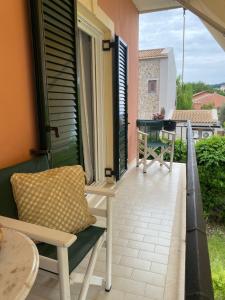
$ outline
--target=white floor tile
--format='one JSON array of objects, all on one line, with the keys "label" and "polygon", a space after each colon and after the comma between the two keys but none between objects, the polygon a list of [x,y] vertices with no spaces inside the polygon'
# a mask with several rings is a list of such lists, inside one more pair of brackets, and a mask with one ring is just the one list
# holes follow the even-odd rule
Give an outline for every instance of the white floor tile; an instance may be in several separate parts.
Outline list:
[{"label": "white floor tile", "polygon": [[[113,240],[112,289],[110,293],[106,293],[103,287],[91,287],[88,293],[87,300],[162,300],[165,286],[165,280],[167,272],[167,266],[172,228],[176,202],[176,197],[180,168],[180,164],[174,164],[174,169],[171,174],[164,168],[159,168],[156,163],[146,174],[142,174],[142,168],[134,168],[123,177],[119,185],[117,195],[114,200],[113,219]],[[48,275],[43,276],[39,274],[30,294],[27,299],[30,300],[59,300],[59,290],[58,281],[49,279]],[[105,270],[105,249],[102,249],[97,261],[94,274],[104,276]],[[74,284],[71,288],[71,293],[73,296],[73,300],[77,300],[77,296],[80,290],[80,285]],[[81,272],[85,270],[88,261],[86,257],[78,268]]]}]

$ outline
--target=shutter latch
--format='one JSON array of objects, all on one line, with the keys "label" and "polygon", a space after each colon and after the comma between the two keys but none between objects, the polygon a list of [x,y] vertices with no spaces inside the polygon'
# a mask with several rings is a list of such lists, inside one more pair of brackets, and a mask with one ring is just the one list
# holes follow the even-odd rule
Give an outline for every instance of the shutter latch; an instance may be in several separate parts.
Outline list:
[{"label": "shutter latch", "polygon": [[105,51],[110,51],[110,49],[114,46],[114,42],[112,42],[109,40],[103,40],[102,43],[102,50]]},{"label": "shutter latch", "polygon": [[55,126],[51,127],[53,126],[46,126],[46,130],[47,132],[54,131],[55,133],[55,137],[59,138],[59,131],[58,127],[53,127]]}]

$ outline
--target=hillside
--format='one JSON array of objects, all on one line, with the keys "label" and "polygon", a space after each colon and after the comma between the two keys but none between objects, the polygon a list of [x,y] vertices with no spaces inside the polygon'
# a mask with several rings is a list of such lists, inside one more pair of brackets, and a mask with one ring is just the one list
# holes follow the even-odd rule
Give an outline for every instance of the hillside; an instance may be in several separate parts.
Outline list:
[{"label": "hillside", "polygon": [[221,87],[219,86],[225,85],[225,82],[222,83],[209,85],[211,87],[215,89],[217,89]]}]

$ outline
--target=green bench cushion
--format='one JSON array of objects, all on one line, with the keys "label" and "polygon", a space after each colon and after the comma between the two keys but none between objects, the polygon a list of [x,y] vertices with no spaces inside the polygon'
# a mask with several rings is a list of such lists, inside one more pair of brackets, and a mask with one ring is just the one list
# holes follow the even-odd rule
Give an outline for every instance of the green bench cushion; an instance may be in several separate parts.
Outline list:
[{"label": "green bench cushion", "polygon": [[16,204],[14,200],[10,181],[10,177],[11,177],[13,173],[31,173],[43,171],[49,168],[49,166],[47,156],[41,156],[29,161],[28,161],[9,167],[0,170],[0,215],[16,219],[18,219],[18,216]]},{"label": "green bench cushion", "polygon": [[[106,228],[103,228],[95,226],[90,226],[85,230],[77,234],[77,240],[70,246],[68,250],[69,266],[69,272],[71,273],[79,264],[95,244],[104,232]],[[44,243],[38,243],[37,246],[40,255],[51,258],[52,259],[57,259],[57,248],[54,246]]]}]

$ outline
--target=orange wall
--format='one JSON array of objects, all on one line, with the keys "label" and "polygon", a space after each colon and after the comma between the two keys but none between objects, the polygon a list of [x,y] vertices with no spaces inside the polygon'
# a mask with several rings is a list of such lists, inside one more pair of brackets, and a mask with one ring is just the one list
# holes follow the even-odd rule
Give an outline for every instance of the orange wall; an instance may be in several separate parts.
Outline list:
[{"label": "orange wall", "polygon": [[27,160],[30,157],[29,150],[36,147],[36,135],[34,103],[34,92],[31,61],[31,56],[32,50],[29,30],[30,26],[28,23],[28,9],[27,5],[28,1],[24,0],[9,0],[5,1],[1,1],[0,18],[0,35],[1,39],[0,52],[0,129],[1,133],[0,140],[0,168],[19,162]]},{"label": "orange wall", "polygon": [[129,149],[128,154],[128,161],[131,162],[135,158],[136,154],[136,124],[137,114],[138,92],[138,32],[139,28],[138,23],[138,12],[136,8],[131,0],[98,0],[99,5],[113,21],[115,25],[115,30],[117,35],[121,36],[123,40],[127,43],[128,47],[129,58],[128,63],[129,67],[128,82],[128,116],[130,124],[128,134],[128,145]]},{"label": "orange wall", "polygon": [[[0,126],[1,133],[0,140],[0,168],[24,161],[30,158],[30,149],[37,147],[37,136],[34,89],[33,68],[31,55],[32,51],[31,44],[31,38],[27,0],[8,0],[1,3],[0,18],[0,35],[1,39],[0,52]],[[99,0],[99,4],[114,22],[116,31],[128,45],[129,49],[129,86],[128,90],[129,96],[128,104],[129,122],[130,122],[128,135],[129,141],[129,161],[134,160],[136,149],[136,128],[135,124],[137,116],[138,51],[138,13],[131,0]]]}]

